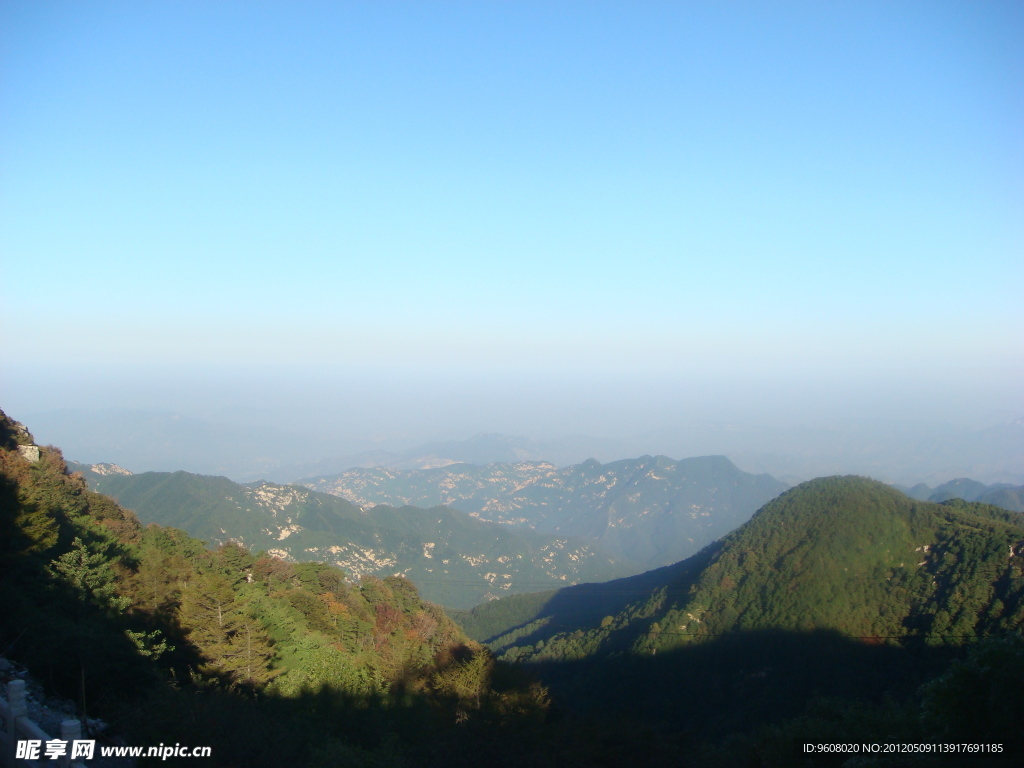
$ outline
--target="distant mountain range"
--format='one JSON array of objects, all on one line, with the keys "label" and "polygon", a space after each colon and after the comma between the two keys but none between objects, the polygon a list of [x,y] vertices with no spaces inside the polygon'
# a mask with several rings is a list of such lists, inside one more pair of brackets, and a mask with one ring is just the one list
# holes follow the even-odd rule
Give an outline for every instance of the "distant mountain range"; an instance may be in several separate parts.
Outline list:
[{"label": "distant mountain range", "polygon": [[300,487],[261,482],[242,485],[225,478],[180,472],[132,474],[113,464],[87,465],[68,463],[73,470],[82,472],[92,489],[111,496],[137,513],[142,521],[178,528],[214,544],[233,540],[254,551],[262,550],[289,561],[322,561],[342,568],[351,575],[402,575],[414,580],[427,599],[449,606],[468,607],[503,594],[535,590],[544,586],[604,580],[641,570],[640,566],[613,558],[592,541],[482,521],[459,511],[439,506],[432,508],[375,506],[365,509],[343,499]]},{"label": "distant mountain range", "polygon": [[236,541],[250,548],[295,561],[318,560],[339,566],[353,574],[403,575],[417,581],[427,598],[452,607],[468,607],[499,596],[563,584],[608,580],[682,559],[744,522],[757,508],[787,487],[770,477],[745,474],[723,457],[704,457],[677,461],[664,457],[645,457],[602,465],[593,460],[559,470],[554,464],[525,462],[479,466],[461,464],[426,470],[363,469],[293,487],[261,481],[244,485],[226,479],[183,472],[133,474],[113,464],[76,465],[94,490],[113,496],[147,521],[177,527],[211,542]]},{"label": "distant mountain range", "polygon": [[429,469],[404,471],[388,468],[355,468],[331,477],[309,478],[299,482],[306,487],[338,496],[360,505],[382,504],[427,506],[446,505],[483,520],[509,524],[548,534],[593,540],[615,557],[649,568],[672,563],[689,556],[746,521],[759,507],[789,487],[768,475],[754,475],[741,471],[725,457],[713,456],[674,460],[664,456],[646,456],[603,464],[593,460],[563,468],[536,462],[497,463],[484,466],[459,464]]},{"label": "distant mountain range", "polygon": [[494,463],[547,462],[563,468],[593,458],[605,463],[648,453],[675,456],[725,455],[748,472],[765,473],[794,484],[816,476],[855,473],[906,485],[921,482],[934,486],[956,477],[970,477],[985,483],[1024,484],[1024,419],[1003,414],[998,422],[984,428],[883,420],[843,423],[738,423],[722,421],[667,422],[659,429],[611,439],[579,436],[539,439],[489,432],[462,439],[435,439],[429,434],[354,435],[329,414],[300,418],[277,410],[239,408],[215,414],[129,409],[48,411],[30,418],[40,441],[60,445],[67,454],[87,463],[112,461],[135,472],[184,470],[201,474],[224,475],[240,483],[261,480],[286,483],[304,478],[334,475],[354,467],[388,467],[405,470],[434,468],[456,463],[485,464]]},{"label": "distant mountain range", "polygon": [[690,424],[685,430],[672,426],[637,436],[632,442],[647,451],[672,455],[723,454],[748,471],[767,474],[796,482],[820,476],[856,474],[908,485],[921,481],[935,486],[956,477],[970,477],[985,482],[1024,483],[1024,417],[1001,413],[997,421],[983,428],[960,425],[893,419],[768,424],[707,422]]},{"label": "distant mountain range", "polygon": [[226,476],[239,482],[262,480],[287,483],[303,477],[334,474],[353,467],[387,466],[402,469],[420,469],[458,463],[486,464],[495,462],[546,461],[563,466],[597,456],[606,460],[631,454],[626,442],[577,435],[545,440],[486,432],[461,440],[434,440],[408,447],[408,439],[377,441],[305,434],[299,426],[286,422],[273,425],[265,413],[238,423],[208,420],[191,414],[166,411],[127,409],[81,410],[66,409],[33,415],[32,421],[43,442],[59,443],[67,453],[87,463],[114,462],[135,472],[175,470]]},{"label": "distant mountain range", "polygon": [[922,483],[909,488],[895,486],[912,498],[937,502],[958,498],[962,500],[990,504],[1014,511],[1024,512],[1024,485],[1020,486],[999,483],[987,485],[968,478],[959,478],[945,483],[934,488]]},{"label": "distant mountain range", "polygon": [[374,450],[310,462],[281,465],[260,476],[281,482],[297,481],[305,477],[333,475],[351,468],[372,468],[385,467],[398,470],[426,470],[458,464],[484,465],[498,463],[543,462],[561,466],[580,462],[592,456],[621,455],[628,452],[624,442],[577,436],[556,440],[534,440],[530,438],[493,433],[480,433],[464,440],[433,441],[402,451]]}]

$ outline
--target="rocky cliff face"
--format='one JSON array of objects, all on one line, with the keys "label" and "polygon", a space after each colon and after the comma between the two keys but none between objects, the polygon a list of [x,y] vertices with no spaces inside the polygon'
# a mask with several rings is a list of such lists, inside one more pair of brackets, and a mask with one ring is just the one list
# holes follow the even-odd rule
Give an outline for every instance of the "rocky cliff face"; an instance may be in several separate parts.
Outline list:
[{"label": "rocky cliff face", "polygon": [[33,437],[25,425],[10,418],[4,412],[0,410],[0,446],[9,450],[17,449],[21,456],[32,463],[38,462],[40,458],[40,450]]},{"label": "rocky cliff face", "polygon": [[102,476],[116,475],[127,476],[132,476],[132,472],[115,464],[109,463],[101,463],[88,466],[90,470],[97,475]]}]

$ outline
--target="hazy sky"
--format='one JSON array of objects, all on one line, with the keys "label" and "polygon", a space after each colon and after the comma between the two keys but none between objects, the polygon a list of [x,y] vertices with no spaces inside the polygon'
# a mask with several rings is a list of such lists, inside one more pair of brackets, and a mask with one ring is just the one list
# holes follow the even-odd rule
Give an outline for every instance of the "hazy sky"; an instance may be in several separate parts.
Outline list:
[{"label": "hazy sky", "polygon": [[362,433],[402,429],[611,434],[700,417],[731,419],[851,417],[977,418],[1024,411],[1024,4],[1017,2],[361,2],[66,2],[7,0],[0,8],[0,216],[3,407],[13,415],[64,408],[161,407],[211,413],[263,408],[310,420],[329,403],[331,423]]}]

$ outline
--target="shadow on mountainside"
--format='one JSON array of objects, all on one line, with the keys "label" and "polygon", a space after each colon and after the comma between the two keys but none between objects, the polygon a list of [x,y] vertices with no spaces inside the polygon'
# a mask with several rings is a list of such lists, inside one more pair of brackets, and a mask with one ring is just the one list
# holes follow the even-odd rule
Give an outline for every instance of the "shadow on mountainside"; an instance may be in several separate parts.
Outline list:
[{"label": "shadow on mountainside", "polygon": [[448,611],[470,637],[498,651],[514,642],[522,645],[545,641],[560,632],[599,624],[603,617],[618,615],[641,598],[648,598],[662,586],[670,585],[659,593],[659,597],[670,598],[685,595],[693,581],[721,549],[722,544],[716,541],[686,560],[637,575],[601,583],[586,583],[551,591],[510,596],[498,601],[483,604],[471,610],[452,610]]},{"label": "shadow on mountainside", "polygon": [[[699,644],[650,655],[620,655],[599,659],[536,662],[522,665],[549,687],[552,697],[577,718],[597,722],[632,721],[674,743],[695,745],[699,753],[688,765],[814,765],[842,764],[834,755],[809,760],[799,752],[804,743],[855,741],[889,743],[953,741],[1002,744],[1003,753],[989,760],[975,755],[971,765],[1017,765],[1024,755],[1024,706],[1018,688],[1024,684],[1024,642],[1018,634],[957,647],[929,645],[917,639],[898,645],[877,638],[855,639],[830,631],[795,632],[770,630],[731,633]],[[911,760],[877,763],[887,765],[957,765],[959,759],[913,756]]]},{"label": "shadow on mountainside", "polygon": [[[166,690],[153,697],[135,731],[154,743],[212,744],[218,765],[267,766],[295,763],[311,766],[492,766],[496,768],[637,765],[698,767],[748,765],[772,767],[841,765],[850,755],[800,755],[803,743],[908,744],[965,741],[1003,744],[1003,753],[993,758],[973,757],[970,766],[1016,766],[1024,750],[1021,701],[1015,693],[1024,682],[1024,642],[989,640],[971,650],[870,644],[827,632],[796,633],[766,631],[732,635],[668,653],[591,662],[555,662],[493,669],[489,694],[437,696],[398,687],[384,696],[353,695],[327,688],[307,689],[292,697],[259,697],[217,688],[199,693]],[[962,758],[910,755],[865,764],[930,767],[962,764]],[[541,692],[524,698],[524,667],[551,687],[551,706]]]}]

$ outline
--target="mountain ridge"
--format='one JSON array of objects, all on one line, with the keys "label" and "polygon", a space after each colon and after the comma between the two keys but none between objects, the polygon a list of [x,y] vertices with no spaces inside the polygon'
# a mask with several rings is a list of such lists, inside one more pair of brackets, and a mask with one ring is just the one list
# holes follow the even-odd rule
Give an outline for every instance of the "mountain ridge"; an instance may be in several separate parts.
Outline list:
[{"label": "mountain ridge", "polygon": [[[800,760],[799,744],[856,738],[916,742],[926,733],[999,741],[1015,751],[1024,747],[1019,734],[1024,717],[1016,691],[1005,680],[1024,681],[1024,514],[955,499],[941,504],[917,501],[884,484],[858,477],[827,477],[801,484],[765,505],[747,524],[686,560],[640,576],[540,593],[515,595],[451,615],[469,635],[487,644],[500,659],[521,664],[538,676],[557,699],[595,718],[626,716],[672,733],[684,728],[715,744],[693,758],[693,766],[792,765]],[[746,730],[739,741],[717,741]]]},{"label": "mountain ridge", "polygon": [[[696,556],[661,571],[663,580],[621,607],[601,625],[571,626],[571,621],[547,611],[559,593],[538,602],[536,613],[529,615],[529,595],[476,607],[469,625],[478,636],[485,626],[491,645],[518,659],[587,656],[625,647],[639,653],[663,650],[731,631],[763,629],[830,629],[849,635],[885,638],[905,635],[927,637],[991,631],[996,626],[1020,627],[1024,621],[1024,515],[987,505],[953,500],[941,504],[915,501],[889,486],[862,477],[821,478],[790,489],[758,511],[749,522]],[[516,637],[502,637],[496,615],[514,615],[515,626],[506,631]],[[604,584],[606,594],[628,589],[637,582],[626,579]],[[572,589],[577,597],[585,593],[584,584]]]},{"label": "mountain ridge", "polygon": [[636,569],[635,565],[611,557],[589,541],[526,530],[475,519],[462,512],[441,506],[431,508],[376,506],[364,508],[332,495],[318,493],[302,486],[257,482],[242,485],[224,477],[198,475],[185,472],[98,475],[77,464],[92,489],[111,495],[136,512],[144,521],[177,527],[206,540],[222,544],[230,540],[292,562],[321,561],[340,567],[351,575],[406,576],[420,584],[426,599],[451,606],[468,607],[506,592],[587,580],[605,580]]},{"label": "mountain ridge", "polygon": [[540,462],[497,463],[484,466],[461,464],[425,470],[398,470],[390,468],[354,468],[333,477],[304,479],[302,485],[362,504],[381,503],[427,505],[444,504],[484,520],[528,527],[542,532],[593,539],[617,557],[651,568],[679,561],[744,522],[759,507],[788,486],[768,475],[745,474],[725,456],[694,457],[680,460],[648,455],[601,464],[594,459],[564,468]]},{"label": "mountain ridge", "polygon": [[977,502],[989,504],[1013,511],[1024,512],[1024,485],[1017,486],[1007,483],[985,484],[970,478],[965,477],[954,479],[932,488],[922,482],[910,488],[894,486],[912,498],[936,502],[941,502],[957,498],[970,502]]}]

